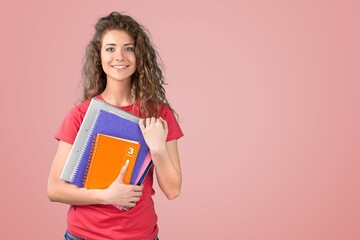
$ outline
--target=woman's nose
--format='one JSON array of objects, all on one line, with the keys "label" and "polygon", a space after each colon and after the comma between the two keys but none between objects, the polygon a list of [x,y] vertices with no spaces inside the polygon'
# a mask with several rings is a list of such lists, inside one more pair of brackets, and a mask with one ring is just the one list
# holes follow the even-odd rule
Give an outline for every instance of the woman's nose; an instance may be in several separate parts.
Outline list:
[{"label": "woman's nose", "polygon": [[124,59],[121,51],[117,52],[117,53],[115,57],[115,61],[120,61],[118,62],[123,61],[124,61]]}]

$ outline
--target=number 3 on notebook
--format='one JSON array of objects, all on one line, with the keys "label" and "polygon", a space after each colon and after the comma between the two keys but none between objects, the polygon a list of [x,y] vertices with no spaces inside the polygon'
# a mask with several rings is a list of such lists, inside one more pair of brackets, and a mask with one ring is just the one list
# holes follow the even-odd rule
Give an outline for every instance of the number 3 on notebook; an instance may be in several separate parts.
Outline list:
[{"label": "number 3 on notebook", "polygon": [[133,155],[135,149],[131,147],[129,148],[128,149],[128,153],[129,155]]}]

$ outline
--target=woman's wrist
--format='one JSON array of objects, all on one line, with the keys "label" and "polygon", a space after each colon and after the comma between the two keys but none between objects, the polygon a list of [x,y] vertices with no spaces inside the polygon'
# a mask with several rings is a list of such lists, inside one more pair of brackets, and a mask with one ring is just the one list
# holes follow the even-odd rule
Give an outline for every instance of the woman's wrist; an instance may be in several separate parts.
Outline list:
[{"label": "woman's wrist", "polygon": [[91,191],[93,192],[92,196],[94,200],[95,203],[98,204],[105,204],[103,205],[107,204],[106,201],[106,199],[104,189],[92,189]]}]

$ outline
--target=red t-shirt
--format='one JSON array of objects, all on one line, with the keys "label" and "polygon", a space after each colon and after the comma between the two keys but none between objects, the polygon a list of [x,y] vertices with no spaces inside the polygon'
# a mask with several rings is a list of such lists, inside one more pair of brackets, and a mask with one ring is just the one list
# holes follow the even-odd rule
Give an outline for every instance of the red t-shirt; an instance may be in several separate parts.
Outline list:
[{"label": "red t-shirt", "polygon": [[[90,240],[110,240],[108,239],[125,240],[152,240],[158,235],[157,216],[154,209],[154,204],[151,196],[155,193],[152,187],[153,183],[153,166],[143,182],[144,187],[141,198],[134,208],[126,211],[118,208],[112,205],[87,205],[83,206],[71,205],[68,212],[68,231],[73,235]],[[90,99],[74,107],[65,118],[55,136],[58,140],[73,144],[76,136],[84,117],[90,103]],[[162,106],[160,115],[168,122],[168,134],[167,141],[177,139],[183,136],[182,131],[172,111],[166,106]],[[138,106],[119,107],[140,117]],[[103,100],[100,94],[97,98]]]}]

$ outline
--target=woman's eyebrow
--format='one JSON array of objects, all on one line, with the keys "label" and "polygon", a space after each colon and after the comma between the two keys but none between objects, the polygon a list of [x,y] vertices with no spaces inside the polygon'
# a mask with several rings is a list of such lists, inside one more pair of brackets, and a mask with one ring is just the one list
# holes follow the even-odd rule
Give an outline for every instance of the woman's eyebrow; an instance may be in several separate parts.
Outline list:
[{"label": "woman's eyebrow", "polygon": [[[103,46],[116,46],[116,44],[112,43],[108,43]],[[123,46],[136,45],[133,43],[126,43],[124,44],[123,45]]]},{"label": "woman's eyebrow", "polygon": [[112,43],[108,43],[103,46],[109,46],[107,45],[112,46],[116,46],[116,44]]}]

